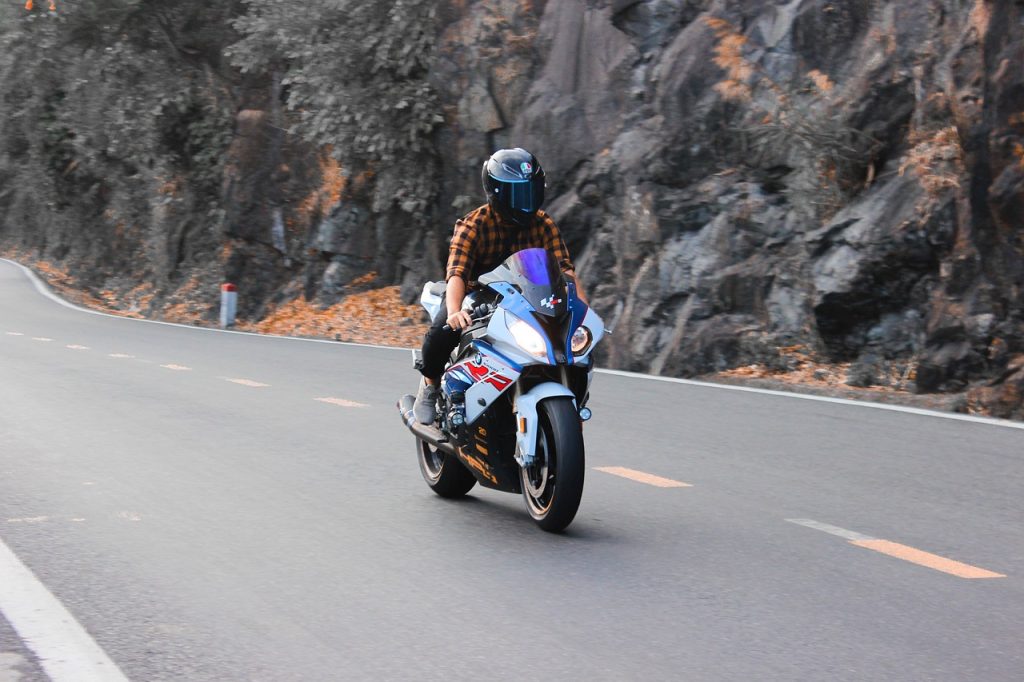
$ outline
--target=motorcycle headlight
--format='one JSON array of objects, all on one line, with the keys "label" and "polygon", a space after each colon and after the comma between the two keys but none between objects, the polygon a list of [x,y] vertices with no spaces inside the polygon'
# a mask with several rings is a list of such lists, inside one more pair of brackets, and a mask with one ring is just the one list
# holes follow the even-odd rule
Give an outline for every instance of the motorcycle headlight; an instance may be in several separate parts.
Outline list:
[{"label": "motorcycle headlight", "polygon": [[587,351],[593,340],[593,335],[589,328],[582,325],[576,329],[571,338],[570,345],[572,353],[577,356],[581,355]]},{"label": "motorcycle headlight", "polygon": [[520,348],[530,354],[541,359],[547,359],[547,343],[541,334],[524,321],[515,316],[510,313],[506,313],[506,325],[509,331]]}]

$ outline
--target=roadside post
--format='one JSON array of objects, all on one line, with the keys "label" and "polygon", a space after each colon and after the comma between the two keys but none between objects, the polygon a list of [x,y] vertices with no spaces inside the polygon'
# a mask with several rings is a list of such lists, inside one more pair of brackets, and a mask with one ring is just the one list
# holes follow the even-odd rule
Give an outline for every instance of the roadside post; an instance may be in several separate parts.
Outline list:
[{"label": "roadside post", "polygon": [[234,326],[237,308],[237,288],[234,284],[228,283],[224,283],[221,288],[220,327],[224,329]]}]

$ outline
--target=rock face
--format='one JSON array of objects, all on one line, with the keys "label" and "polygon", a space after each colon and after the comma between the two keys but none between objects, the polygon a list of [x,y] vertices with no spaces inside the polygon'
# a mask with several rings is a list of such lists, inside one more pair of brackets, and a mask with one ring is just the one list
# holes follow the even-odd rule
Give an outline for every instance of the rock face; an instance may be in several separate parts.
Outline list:
[{"label": "rock face", "polygon": [[[1024,4],[1018,0],[849,0],[449,0],[437,4],[439,35],[430,80],[440,99],[445,122],[436,132],[436,164],[426,171],[439,174],[440,197],[404,197],[394,168],[355,175],[329,168],[318,151],[283,137],[273,74],[246,90],[262,96],[242,96],[225,174],[219,238],[231,246],[213,258],[209,223],[153,193],[151,223],[173,244],[165,272],[191,263],[261,284],[246,313],[257,316],[267,303],[297,295],[331,301],[348,282],[371,271],[413,300],[422,281],[439,278],[452,222],[480,202],[479,165],[494,148],[523,145],[539,155],[550,177],[548,209],[560,223],[594,306],[616,331],[603,348],[603,365],[685,377],[754,364],[786,371],[794,347],[822,362],[850,362],[849,384],[874,386],[897,374],[918,392],[971,390],[969,405],[1001,416],[1024,417]],[[7,240],[48,250],[52,242],[11,230],[21,203],[0,196]],[[431,228],[415,227],[401,211],[404,206],[427,205]]]},{"label": "rock face", "polygon": [[[981,380],[999,381],[1024,352],[1024,220],[1024,34],[1020,2],[889,2],[619,0],[611,2],[563,0],[546,3],[468,3],[446,34],[445,53],[457,57],[439,81],[448,101],[460,101],[450,129],[455,153],[446,159],[453,196],[475,194],[474,163],[492,146],[517,143],[540,154],[553,186],[550,210],[561,223],[596,306],[619,332],[609,339],[604,361],[616,367],[677,375],[701,374],[754,363],[785,368],[778,349],[799,346],[825,360],[853,362],[859,385],[871,385],[895,367],[922,392],[960,390]],[[487,59],[467,56],[492,44]],[[533,58],[523,58],[523,41],[528,41]]]}]

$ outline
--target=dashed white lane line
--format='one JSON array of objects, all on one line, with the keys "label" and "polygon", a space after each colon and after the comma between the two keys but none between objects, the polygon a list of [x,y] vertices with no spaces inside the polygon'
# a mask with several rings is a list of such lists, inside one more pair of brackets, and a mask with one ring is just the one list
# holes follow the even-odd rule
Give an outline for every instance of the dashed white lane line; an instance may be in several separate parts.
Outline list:
[{"label": "dashed white lane line", "polygon": [[793,523],[817,530],[843,538],[850,541],[861,541],[875,539],[869,536],[839,527],[819,522],[809,519],[786,519],[787,522]]},{"label": "dashed white lane line", "polygon": [[223,379],[226,381],[244,386],[257,388],[262,387],[269,387],[269,384],[259,382],[247,379],[231,378],[224,377]]},{"label": "dashed white lane line", "polygon": [[808,519],[785,519],[789,522],[831,534],[845,539],[852,545],[874,551],[918,565],[966,579],[1004,578],[1006,575],[950,559],[891,541],[876,538],[842,528]]},{"label": "dashed white lane line", "polygon": [[65,346],[69,349],[76,350],[89,350],[89,347],[84,346],[75,344]]},{"label": "dashed white lane line", "polygon": [[108,355],[108,357],[118,359],[132,359],[136,356],[127,354],[119,353],[113,353]]},{"label": "dashed white lane line", "polygon": [[52,338],[44,337],[32,337],[32,340],[40,342],[52,342],[53,340]]},{"label": "dashed white lane line", "polygon": [[37,657],[41,666],[52,682],[129,682],[124,674],[74,617],[1,540],[0,542],[0,610],[25,644]]},{"label": "dashed white lane line", "polygon": [[651,474],[645,472],[624,467],[595,467],[595,470],[632,480],[641,483],[657,487],[666,488],[673,488],[692,487],[692,484],[687,483]]},{"label": "dashed white lane line", "polygon": [[190,367],[173,364],[164,364],[160,367],[175,371],[191,371]]},{"label": "dashed white lane line", "polygon": [[371,407],[367,404],[353,401],[339,398],[328,397],[324,398],[316,398],[317,401],[338,406],[352,408],[366,408]]},{"label": "dashed white lane line", "polygon": [[19,337],[24,336],[24,334],[19,332],[13,332],[9,331],[5,333],[7,334],[5,335]]}]

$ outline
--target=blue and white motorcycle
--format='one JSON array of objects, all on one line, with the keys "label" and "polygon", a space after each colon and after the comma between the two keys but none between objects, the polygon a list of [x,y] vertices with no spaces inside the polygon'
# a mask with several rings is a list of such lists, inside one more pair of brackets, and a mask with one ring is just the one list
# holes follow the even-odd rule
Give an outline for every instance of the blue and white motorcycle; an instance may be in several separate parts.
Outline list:
[{"label": "blue and white motorcycle", "polygon": [[[468,295],[462,307],[470,312],[475,323],[466,329],[444,373],[438,403],[438,418],[434,425],[422,425],[413,418],[414,396],[406,395],[397,404],[403,419],[416,438],[421,471],[431,490],[445,498],[463,497],[477,483],[490,488],[523,495],[529,514],[543,530],[558,532],[567,527],[576,515],[583,491],[585,463],[582,423],[592,417],[587,405],[593,367],[592,352],[605,333],[603,320],[577,296],[574,284],[564,279],[553,257],[545,249],[528,249],[512,255],[501,266],[479,278],[479,289]],[[444,283],[427,283],[421,300],[432,320],[444,302]]]}]

